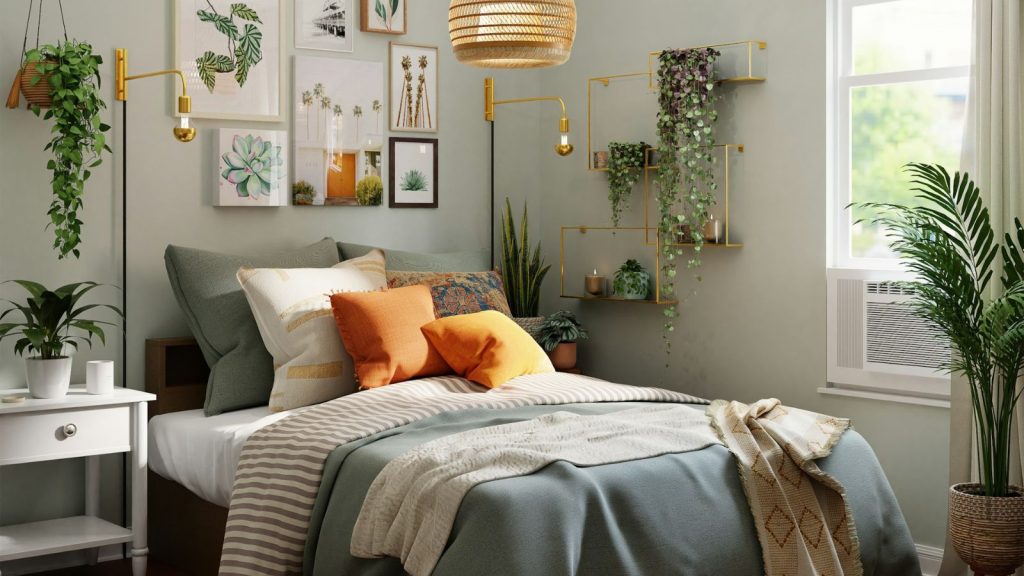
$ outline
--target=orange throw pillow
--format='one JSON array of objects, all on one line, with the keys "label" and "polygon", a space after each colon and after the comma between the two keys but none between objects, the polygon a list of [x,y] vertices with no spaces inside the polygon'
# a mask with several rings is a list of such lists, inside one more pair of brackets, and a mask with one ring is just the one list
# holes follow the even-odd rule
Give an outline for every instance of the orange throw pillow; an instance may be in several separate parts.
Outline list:
[{"label": "orange throw pillow", "polygon": [[420,327],[435,320],[431,290],[425,286],[412,286],[383,292],[341,293],[331,295],[331,303],[335,320],[346,349],[353,359],[359,384],[364,388],[374,388],[422,377],[450,374],[452,370],[423,334]]},{"label": "orange throw pillow", "polygon": [[422,331],[446,361],[459,375],[489,388],[496,388],[513,378],[524,375],[553,372],[553,367],[547,355],[531,336],[510,318],[496,311],[486,311],[478,313],[441,318],[423,326]]}]

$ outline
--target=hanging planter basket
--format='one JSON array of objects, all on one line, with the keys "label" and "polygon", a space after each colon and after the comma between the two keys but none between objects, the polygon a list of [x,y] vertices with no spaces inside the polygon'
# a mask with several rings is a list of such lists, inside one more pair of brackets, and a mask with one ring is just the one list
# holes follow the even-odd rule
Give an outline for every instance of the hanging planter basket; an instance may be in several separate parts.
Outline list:
[{"label": "hanging planter basket", "polygon": [[20,89],[22,94],[26,100],[29,107],[34,105],[44,108],[50,108],[53,102],[51,85],[50,80],[51,73],[41,73],[37,67],[39,63],[35,62],[25,62],[24,66],[20,72]]},{"label": "hanging planter basket", "polygon": [[[8,108],[14,109],[20,105],[20,96],[24,96],[27,102],[26,108],[30,109],[36,106],[40,108],[51,108],[53,103],[52,92],[52,86],[50,80],[51,73],[43,73],[38,70],[40,62],[31,62],[26,59],[29,38],[33,16],[33,11],[36,7],[36,0],[30,0],[28,15],[26,22],[21,57],[22,65],[16,74],[6,104]],[[42,28],[43,10],[43,0],[39,0],[35,14],[36,26],[35,46],[39,49],[40,33]],[[67,31],[63,13],[62,0],[57,0],[64,41],[68,41]]]}]

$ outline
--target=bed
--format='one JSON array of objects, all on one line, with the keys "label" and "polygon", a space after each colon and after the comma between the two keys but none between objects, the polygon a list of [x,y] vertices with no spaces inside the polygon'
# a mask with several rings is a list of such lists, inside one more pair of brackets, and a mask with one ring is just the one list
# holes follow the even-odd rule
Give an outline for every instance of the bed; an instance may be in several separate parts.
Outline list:
[{"label": "bed", "polygon": [[[701,450],[584,469],[560,461],[530,475],[481,484],[470,491],[462,503],[448,544],[433,574],[762,574],[762,561],[757,536],[732,455],[721,445]],[[147,347],[148,388],[159,396],[151,426],[151,553],[156,560],[193,574],[217,573],[234,468],[246,439],[263,427],[300,412],[270,415],[264,407],[206,417],[201,414],[202,365],[189,368],[187,359],[202,362],[187,340],[153,341]],[[468,410],[445,412],[340,446],[328,457],[303,552],[302,573],[309,576],[404,574],[396,558],[362,559],[351,556],[348,545],[365,493],[385,464],[408,450],[445,434],[535,418],[557,410],[596,415],[636,407],[631,402]],[[848,431],[820,467],[846,485],[857,528],[865,575],[902,576],[921,573],[913,542],[890,488],[870,447],[856,432]]]}]

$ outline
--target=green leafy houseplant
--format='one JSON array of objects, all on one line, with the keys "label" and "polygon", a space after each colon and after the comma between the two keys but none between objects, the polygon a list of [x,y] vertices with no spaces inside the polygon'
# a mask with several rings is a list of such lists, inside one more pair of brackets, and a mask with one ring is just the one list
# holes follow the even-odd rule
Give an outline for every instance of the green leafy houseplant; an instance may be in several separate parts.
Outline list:
[{"label": "green leafy houseplant", "polygon": [[403,176],[400,185],[402,191],[424,191],[428,190],[428,184],[426,176],[419,170],[412,169],[406,172]]},{"label": "green leafy houseplant", "polygon": [[609,184],[609,200],[611,205],[613,226],[618,227],[622,210],[628,207],[631,194],[635,185],[641,178],[645,164],[646,144],[642,142],[637,143],[627,142],[610,142],[609,147],[609,154],[607,167]]},{"label": "green leafy houseplant", "polygon": [[[659,137],[657,187],[657,199],[660,217],[659,230],[662,240],[662,294],[669,297],[674,294],[677,258],[683,254],[676,235],[680,224],[689,224],[695,254],[688,262],[688,267],[695,268],[701,265],[700,254],[704,243],[703,230],[710,217],[709,209],[715,203],[714,152],[715,139],[712,127],[717,118],[715,87],[715,64],[721,53],[711,48],[681,50],[668,48],[659,55],[659,110],[657,122]],[[675,305],[666,308],[665,339],[667,350],[670,345],[667,334],[673,330],[677,310]]]},{"label": "green leafy houseplant", "polygon": [[[0,313],[0,341],[9,338],[16,338],[15,353],[19,355],[30,354],[45,360],[63,358],[66,347],[77,349],[81,342],[91,346],[93,336],[105,344],[105,335],[102,325],[114,325],[109,322],[87,319],[83,315],[93,309],[104,308],[114,311],[120,316],[121,312],[116,306],[105,304],[79,305],[79,301],[87,293],[100,285],[94,282],[82,282],[69,284],[51,291],[39,283],[23,280],[13,281],[29,292],[29,297],[24,304],[8,301],[13,306]],[[15,322],[1,322],[13,313],[20,313],[22,320]]]},{"label": "green leafy houseplant", "polygon": [[[911,163],[908,168],[920,206],[911,206],[883,203],[859,203],[855,207],[874,211],[877,215],[872,221],[888,230],[891,247],[920,280],[911,283],[916,295],[913,304],[914,312],[940,329],[957,351],[945,368],[964,376],[969,383],[978,436],[977,451],[981,483],[986,496],[1001,497],[1009,494],[1012,427],[1015,407],[1020,395],[1017,384],[1024,358],[1024,240],[1024,229],[1019,219],[1015,219],[1015,236],[1007,233],[1001,246],[993,231],[988,210],[982,203],[980,191],[968,175],[958,173],[953,177],[941,166]],[[1003,295],[989,299],[990,283],[996,273],[993,264],[999,257]]]},{"label": "green leafy houseplant", "polygon": [[626,299],[646,299],[650,290],[650,275],[636,259],[629,259],[615,272],[613,284],[613,290],[615,294]]},{"label": "green leafy houseplant", "polygon": [[[211,2],[207,0],[208,10],[198,10],[196,14],[200,21],[213,24],[217,31],[226,37],[226,54],[208,50],[196,59],[197,74],[211,93],[215,91],[217,80],[216,74],[234,72],[235,79],[240,87],[245,85],[250,70],[262,61],[262,32],[256,24],[263,24],[257,12],[244,3],[231,3],[228,16],[220,14]],[[241,30],[238,25],[245,22]]]},{"label": "green leafy houseplant", "polygon": [[377,176],[367,176],[358,182],[356,189],[357,199],[360,206],[379,206],[382,202],[383,186],[381,178]]},{"label": "green leafy houseplant", "polygon": [[517,318],[534,317],[538,316],[541,285],[550,268],[544,261],[541,255],[541,246],[539,242],[531,250],[528,232],[528,212],[525,204],[518,234],[515,221],[512,215],[510,201],[506,197],[506,204],[502,217],[502,276],[505,293],[513,316]]},{"label": "green leafy houseplant", "polygon": [[546,317],[536,339],[546,351],[551,352],[561,343],[574,343],[589,338],[587,330],[581,326],[576,317],[571,311],[562,310]]},{"label": "green leafy houseplant", "polygon": [[[103,151],[110,151],[104,134],[110,127],[101,121],[100,112],[107,107],[100,95],[100,80],[99,67],[103,59],[94,53],[90,44],[71,40],[57,45],[45,45],[26,52],[26,62],[34,63],[38,73],[30,82],[39,83],[45,77],[50,84],[53,106],[45,112],[44,119],[53,120],[52,137],[44,149],[53,154],[46,167],[52,172],[51,187],[53,196],[48,213],[55,235],[54,246],[60,259],[73,255],[78,258],[83,222],[78,216],[83,204],[85,184],[91,176],[91,170],[101,164]],[[32,106],[32,111],[38,116],[41,112],[39,106]]]},{"label": "green leafy houseplant", "polygon": [[315,197],[315,189],[310,183],[304,180],[301,180],[294,183],[292,187],[293,199],[295,205],[312,205]]}]

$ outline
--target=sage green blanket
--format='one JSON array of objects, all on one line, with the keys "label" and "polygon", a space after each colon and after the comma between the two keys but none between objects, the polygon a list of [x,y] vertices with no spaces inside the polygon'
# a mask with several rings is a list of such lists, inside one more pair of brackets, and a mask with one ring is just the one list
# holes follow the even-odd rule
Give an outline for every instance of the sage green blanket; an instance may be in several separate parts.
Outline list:
[{"label": "sage green blanket", "polygon": [[[725,447],[715,445],[703,450],[583,469],[559,461],[529,476],[499,480],[475,486],[464,499],[446,549],[434,572],[435,576],[616,574],[643,575],[762,575],[761,548],[733,457]],[[328,458],[310,527],[303,564],[305,576],[396,576],[405,574],[397,558],[359,559],[349,554],[353,527],[370,484],[389,461],[417,445],[457,432],[521,421],[560,410],[584,414],[604,414],[643,405],[636,403],[543,406],[498,410],[468,410],[440,415],[339,447]],[[822,469],[845,485],[856,524],[865,576],[904,576],[920,574],[916,550],[891,489],[870,447],[858,433],[847,431],[830,456],[817,462]]]}]

